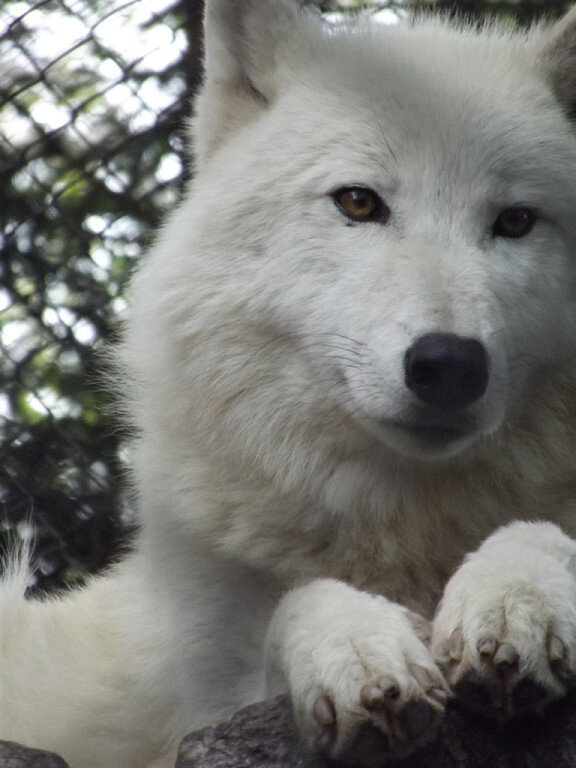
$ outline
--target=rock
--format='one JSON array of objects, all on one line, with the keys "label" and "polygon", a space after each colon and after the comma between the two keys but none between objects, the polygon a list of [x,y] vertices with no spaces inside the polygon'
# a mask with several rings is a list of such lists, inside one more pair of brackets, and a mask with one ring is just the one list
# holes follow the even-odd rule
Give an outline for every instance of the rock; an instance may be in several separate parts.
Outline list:
[{"label": "rock", "polygon": [[[449,707],[444,725],[435,742],[407,760],[393,765],[399,768],[576,768],[576,694],[550,707],[544,717],[525,719],[512,725],[500,726],[465,715],[455,706]],[[335,764],[309,752],[300,746],[295,732],[290,704],[284,696],[242,709],[230,721],[194,733],[185,738],[180,748],[175,768],[338,768]],[[69,768],[63,759],[53,754],[7,742],[0,742],[0,768]]]},{"label": "rock", "polygon": [[291,708],[286,697],[279,697],[271,701],[246,707],[235,714],[229,722],[201,730],[186,737],[181,744],[175,768],[257,768],[325,768],[327,762],[300,747],[294,727]]},{"label": "rock", "polygon": [[[455,706],[449,707],[444,725],[436,740],[411,758],[395,765],[404,768],[576,768],[576,696],[571,697],[550,707],[544,717],[527,718],[512,725],[498,725],[465,715]],[[325,768],[336,765],[309,753],[298,744],[289,703],[284,696],[270,702],[251,706],[241,710],[228,722],[196,732],[183,740],[175,768]]]},{"label": "rock", "polygon": [[25,747],[11,742],[0,741],[0,768],[68,768],[67,764],[63,759],[52,753]]}]

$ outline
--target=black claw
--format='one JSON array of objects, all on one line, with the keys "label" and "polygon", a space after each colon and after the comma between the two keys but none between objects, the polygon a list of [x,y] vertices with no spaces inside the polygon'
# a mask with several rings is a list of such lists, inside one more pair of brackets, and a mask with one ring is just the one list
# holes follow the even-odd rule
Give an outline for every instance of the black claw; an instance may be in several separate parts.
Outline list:
[{"label": "black claw", "polygon": [[430,726],[435,715],[435,711],[431,705],[422,700],[412,700],[407,703],[398,714],[398,720],[407,739],[415,739],[423,733]]}]

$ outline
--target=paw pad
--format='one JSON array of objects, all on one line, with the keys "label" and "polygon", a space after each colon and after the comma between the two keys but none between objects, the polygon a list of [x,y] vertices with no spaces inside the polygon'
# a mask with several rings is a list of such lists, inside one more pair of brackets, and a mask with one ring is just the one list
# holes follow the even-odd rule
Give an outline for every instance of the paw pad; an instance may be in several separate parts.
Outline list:
[{"label": "paw pad", "polygon": [[411,700],[402,708],[398,714],[398,720],[406,739],[410,740],[418,738],[421,734],[425,733],[437,715],[437,711],[427,702],[423,700]]},{"label": "paw pad", "polygon": [[332,758],[351,765],[367,768],[378,766],[392,758],[403,757],[407,755],[433,732],[443,713],[443,705],[447,697],[447,686],[439,674],[415,663],[409,667],[418,692],[413,689],[410,697],[391,676],[385,675],[364,684],[359,693],[357,709],[339,709],[331,697],[324,694],[317,697],[313,705],[312,714],[316,726],[315,745]]},{"label": "paw pad", "polygon": [[473,710],[500,718],[516,717],[530,711],[539,712],[546,703],[558,696],[567,678],[567,649],[565,644],[555,633],[548,636],[539,669],[527,665],[518,649],[512,642],[505,640],[500,642],[494,637],[483,637],[475,645],[476,654],[472,653],[464,641],[462,630],[458,628],[452,632],[447,642],[444,663],[447,669],[447,677],[457,697]]}]

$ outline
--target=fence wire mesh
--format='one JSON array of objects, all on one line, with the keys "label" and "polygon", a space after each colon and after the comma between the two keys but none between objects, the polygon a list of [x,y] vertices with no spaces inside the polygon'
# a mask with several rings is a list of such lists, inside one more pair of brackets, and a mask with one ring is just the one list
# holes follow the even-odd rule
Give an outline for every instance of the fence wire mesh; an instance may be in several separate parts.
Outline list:
[{"label": "fence wire mesh", "polygon": [[100,349],[110,339],[124,306],[125,282],[162,210],[174,204],[184,172],[182,129],[190,92],[198,76],[197,60],[199,7],[160,0],[46,0],[33,4],[7,1],[0,5],[0,252],[0,496],[3,542],[34,536],[39,581],[46,585],[101,567],[116,549],[128,518],[129,505],[121,493],[119,449],[123,434],[106,414],[110,400],[101,377]]},{"label": "fence wire mesh", "polygon": [[[3,0],[0,11],[0,548],[34,537],[37,586],[45,588],[103,567],[119,549],[131,523],[130,506],[122,479],[123,431],[110,415],[111,398],[102,380],[100,351],[112,338],[126,301],[126,280],[162,211],[174,205],[186,172],[183,132],[191,95],[199,80],[201,0]],[[524,22],[543,11],[556,16],[570,4],[556,1],[492,2],[436,0],[436,5],[449,10],[512,12]],[[402,3],[381,1],[379,10],[390,13],[402,7]],[[342,3],[330,0],[319,3],[324,11],[336,11]]]}]

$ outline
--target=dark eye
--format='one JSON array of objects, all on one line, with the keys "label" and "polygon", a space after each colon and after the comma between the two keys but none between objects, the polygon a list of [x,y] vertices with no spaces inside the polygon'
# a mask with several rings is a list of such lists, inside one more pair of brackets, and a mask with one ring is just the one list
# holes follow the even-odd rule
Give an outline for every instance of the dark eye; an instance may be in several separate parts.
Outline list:
[{"label": "dark eye", "polygon": [[537,214],[533,209],[521,206],[517,206],[504,209],[500,213],[494,223],[492,231],[494,237],[521,238],[527,235],[533,228],[537,219]]},{"label": "dark eye", "polygon": [[339,209],[349,218],[355,221],[362,222],[376,222],[384,223],[389,219],[390,211],[385,203],[375,191],[369,188],[361,186],[342,187],[332,193],[332,197]]}]

